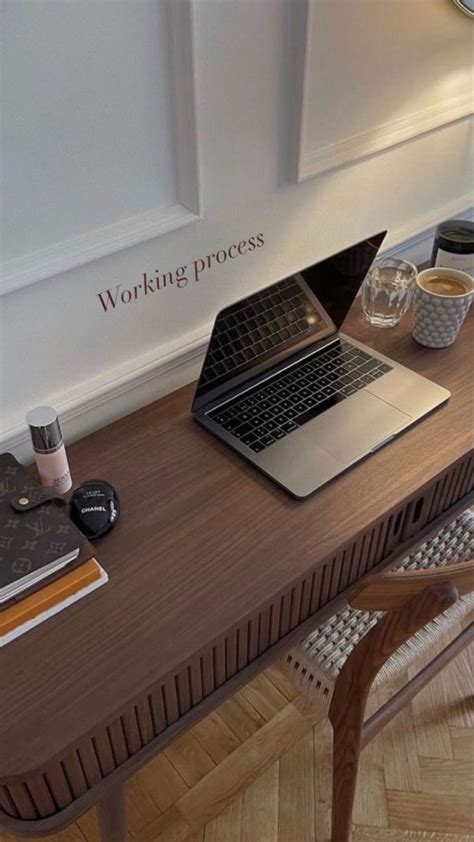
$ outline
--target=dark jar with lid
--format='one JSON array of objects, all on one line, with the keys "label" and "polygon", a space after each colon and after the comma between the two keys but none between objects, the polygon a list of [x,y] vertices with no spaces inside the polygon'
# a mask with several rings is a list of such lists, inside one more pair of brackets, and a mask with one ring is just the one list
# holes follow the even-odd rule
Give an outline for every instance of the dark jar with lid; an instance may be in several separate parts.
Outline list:
[{"label": "dark jar with lid", "polygon": [[453,219],[440,223],[437,227],[434,240],[431,261],[431,265],[456,269],[467,272],[472,275],[474,271],[474,222],[460,219]]}]

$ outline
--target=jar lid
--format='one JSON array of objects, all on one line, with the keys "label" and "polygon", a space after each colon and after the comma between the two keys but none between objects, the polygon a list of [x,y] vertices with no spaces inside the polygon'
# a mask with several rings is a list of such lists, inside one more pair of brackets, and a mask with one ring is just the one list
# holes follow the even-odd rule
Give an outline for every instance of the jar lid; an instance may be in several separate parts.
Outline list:
[{"label": "jar lid", "polygon": [[437,227],[436,234],[446,240],[452,241],[454,243],[474,244],[474,222],[467,220],[457,219],[453,219],[440,223]]}]

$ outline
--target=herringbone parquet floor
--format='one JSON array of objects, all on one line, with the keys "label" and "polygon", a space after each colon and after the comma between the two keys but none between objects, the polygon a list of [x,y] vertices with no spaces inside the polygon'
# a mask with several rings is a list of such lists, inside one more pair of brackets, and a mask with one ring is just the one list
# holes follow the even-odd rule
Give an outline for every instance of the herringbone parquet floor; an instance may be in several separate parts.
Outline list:
[{"label": "herringbone parquet floor", "polygon": [[[327,720],[309,710],[278,668],[269,669],[181,738],[134,776],[128,784],[128,798],[130,837],[136,842],[327,842],[329,837],[330,801],[331,733]],[[474,714],[472,702],[472,654],[465,650],[364,750],[355,809],[353,842],[474,842]],[[90,811],[68,830],[49,838],[49,842],[97,842],[98,836],[94,811]],[[386,689],[372,697],[371,708],[386,700]],[[2,842],[13,842],[13,836],[0,835]]]}]

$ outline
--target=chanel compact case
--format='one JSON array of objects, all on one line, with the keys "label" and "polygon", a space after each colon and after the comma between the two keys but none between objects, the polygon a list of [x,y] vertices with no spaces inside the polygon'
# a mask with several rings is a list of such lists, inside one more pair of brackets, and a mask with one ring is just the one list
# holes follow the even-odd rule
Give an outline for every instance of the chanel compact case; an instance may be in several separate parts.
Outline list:
[{"label": "chanel compact case", "polygon": [[90,539],[101,537],[111,530],[118,520],[120,512],[120,503],[116,490],[105,480],[91,479],[84,483],[74,491],[71,500],[71,518],[85,536]]}]

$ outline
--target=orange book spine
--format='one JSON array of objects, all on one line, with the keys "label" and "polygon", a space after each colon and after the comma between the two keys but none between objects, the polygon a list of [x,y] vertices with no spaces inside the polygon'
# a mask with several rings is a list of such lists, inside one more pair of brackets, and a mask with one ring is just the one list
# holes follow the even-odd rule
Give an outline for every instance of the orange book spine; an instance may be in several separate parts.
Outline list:
[{"label": "orange book spine", "polygon": [[61,602],[73,594],[91,584],[100,578],[101,570],[95,559],[90,559],[78,567],[23,600],[0,613],[0,637]]}]

